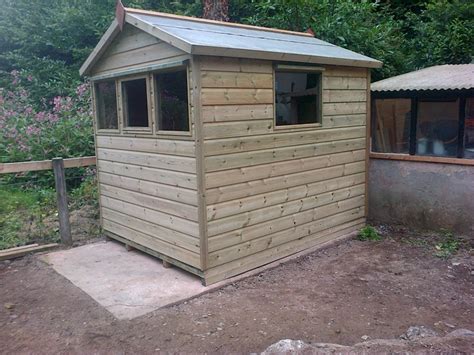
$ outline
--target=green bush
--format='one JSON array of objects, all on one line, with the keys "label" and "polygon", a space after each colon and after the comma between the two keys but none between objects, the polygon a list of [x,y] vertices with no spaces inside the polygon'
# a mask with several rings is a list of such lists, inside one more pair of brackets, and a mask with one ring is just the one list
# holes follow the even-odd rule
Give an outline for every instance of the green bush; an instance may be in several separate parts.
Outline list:
[{"label": "green bush", "polygon": [[359,232],[357,238],[362,241],[377,241],[381,240],[381,236],[380,236],[375,228],[371,226],[364,226]]}]

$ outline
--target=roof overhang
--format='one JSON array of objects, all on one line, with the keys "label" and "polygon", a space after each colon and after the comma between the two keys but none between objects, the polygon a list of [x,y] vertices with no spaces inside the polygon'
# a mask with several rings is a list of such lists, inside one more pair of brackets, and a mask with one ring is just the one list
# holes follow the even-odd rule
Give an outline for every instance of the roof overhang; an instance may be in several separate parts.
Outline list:
[{"label": "roof overhang", "polygon": [[[382,62],[347,50],[316,39],[310,34],[290,31],[214,21],[148,11],[125,8],[125,22],[189,54],[257,59],[345,66],[372,68],[382,67]],[[253,33],[257,31],[263,35],[255,36],[254,39],[266,43],[267,39],[279,45],[285,42],[301,48],[307,43],[307,47],[316,46],[331,50],[327,53],[322,54],[310,51],[285,51],[285,48],[276,48],[268,51],[256,45],[254,49],[244,45],[232,45],[224,41],[216,44],[195,43],[184,36],[179,35],[179,26],[161,25],[146,20],[158,18],[190,24],[191,28],[193,23],[200,26],[207,26],[220,29],[221,33],[209,31],[207,39],[224,34],[226,30],[235,32],[230,37],[236,38],[235,31],[249,31]],[[79,70],[80,75],[89,75],[91,70],[121,30],[118,22],[116,18],[112,23],[97,45]],[[343,55],[339,56],[331,55],[333,50],[339,50]],[[251,40],[252,37],[244,34],[240,40]],[[292,40],[281,40],[282,35]],[[184,32],[192,29],[180,27]]]}]

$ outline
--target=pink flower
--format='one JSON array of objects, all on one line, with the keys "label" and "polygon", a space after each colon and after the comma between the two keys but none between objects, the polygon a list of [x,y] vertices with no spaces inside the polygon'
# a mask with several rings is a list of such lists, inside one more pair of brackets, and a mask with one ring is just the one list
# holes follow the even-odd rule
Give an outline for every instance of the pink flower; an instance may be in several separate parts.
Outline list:
[{"label": "pink flower", "polygon": [[40,134],[41,130],[39,127],[33,126],[31,125],[26,128],[26,133],[29,135],[36,135]]},{"label": "pink flower", "polygon": [[35,115],[35,120],[38,122],[44,122],[46,118],[46,113],[43,111],[39,112]]},{"label": "pink flower", "polygon": [[29,82],[33,81],[33,78],[30,74],[29,76],[28,74],[27,79]]},{"label": "pink flower", "polygon": [[29,115],[33,112],[32,106],[31,108],[30,106],[25,108],[25,113]]},{"label": "pink flower", "polygon": [[84,84],[79,85],[76,90],[76,94],[80,97],[81,97],[88,91],[89,85],[86,83],[82,83]]}]

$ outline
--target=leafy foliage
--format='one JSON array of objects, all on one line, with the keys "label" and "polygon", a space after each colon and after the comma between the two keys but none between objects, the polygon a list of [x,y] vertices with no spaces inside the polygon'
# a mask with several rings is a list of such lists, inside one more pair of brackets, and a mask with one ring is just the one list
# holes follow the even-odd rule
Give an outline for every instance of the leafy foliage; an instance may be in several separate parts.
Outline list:
[{"label": "leafy foliage", "polygon": [[34,106],[29,93],[22,85],[23,81],[16,71],[12,71],[12,90],[0,89],[0,130],[1,134],[0,147],[0,156],[3,162],[9,162],[33,160],[44,160],[59,156],[64,158],[77,156],[92,155],[94,150],[93,141],[89,88],[87,84],[80,85],[72,96],[63,97],[57,96],[51,101],[52,107],[38,112]]},{"label": "leafy foliage", "polygon": [[357,238],[362,241],[377,241],[381,240],[381,238],[377,231],[374,227],[368,225],[368,226],[363,227],[359,232]]},{"label": "leafy foliage", "polygon": [[435,251],[435,256],[442,258],[448,258],[457,252],[460,247],[461,243],[459,239],[455,237],[453,233],[447,230],[441,230],[441,241],[435,245],[436,253]]}]

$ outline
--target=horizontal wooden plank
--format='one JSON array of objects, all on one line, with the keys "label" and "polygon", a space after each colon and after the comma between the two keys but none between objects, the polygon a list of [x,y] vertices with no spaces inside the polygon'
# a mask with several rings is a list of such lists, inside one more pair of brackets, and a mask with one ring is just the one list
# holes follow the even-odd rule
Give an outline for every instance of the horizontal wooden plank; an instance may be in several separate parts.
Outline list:
[{"label": "horizontal wooden plank", "polygon": [[201,91],[201,101],[202,105],[224,105],[247,104],[273,104],[273,89],[234,89],[224,88],[226,89],[218,88],[203,88]]},{"label": "horizontal wooden plank", "polygon": [[209,221],[242,213],[286,202],[317,195],[323,193],[357,185],[365,182],[365,173],[359,173],[314,183],[302,185],[251,196],[248,197],[216,204],[207,205],[207,217]]},{"label": "horizontal wooden plank", "polygon": [[330,77],[328,76],[345,77],[356,77],[367,78],[368,73],[368,69],[364,68],[357,67],[335,66],[326,66],[325,68],[324,75]]},{"label": "horizontal wooden plank", "polygon": [[246,197],[263,193],[316,182],[340,177],[344,175],[344,165],[339,165],[315,170],[311,170],[290,174],[283,175],[264,179],[255,180],[247,182],[207,189],[206,194],[206,203],[212,204]]},{"label": "horizontal wooden plank", "polygon": [[271,149],[231,154],[218,155],[205,158],[205,171],[209,172],[236,168],[254,166],[274,162],[303,158],[347,151],[363,149],[365,146],[365,138],[351,139],[296,146]]},{"label": "horizontal wooden plank", "polygon": [[332,128],[350,126],[365,126],[367,115],[365,114],[354,114],[350,115],[346,115],[328,116],[323,116],[322,123],[323,127],[328,128]]},{"label": "horizontal wooden plank", "polygon": [[121,163],[157,168],[165,170],[170,170],[196,174],[196,159],[193,157],[187,157],[167,155],[154,153],[134,152],[123,150],[97,148],[97,156],[100,161],[104,160]]},{"label": "horizontal wooden plank", "polygon": [[366,113],[366,102],[350,102],[348,103],[344,102],[339,103],[323,103],[323,116],[338,115],[364,114]]},{"label": "horizontal wooden plank", "polygon": [[43,251],[51,249],[60,246],[56,243],[52,243],[48,244],[41,245],[35,244],[22,247],[19,247],[3,250],[0,251],[0,261],[13,259],[24,256],[30,253]]},{"label": "horizontal wooden plank", "polygon": [[221,239],[236,242],[235,244],[241,243],[269,235],[301,225],[318,220],[343,212],[351,210],[357,216],[362,217],[365,212],[363,207],[365,199],[364,195],[360,195],[352,198],[328,204],[312,209],[286,216],[231,231],[213,236],[209,238],[209,244],[213,243],[212,238]]},{"label": "horizontal wooden plank", "polygon": [[337,77],[323,76],[323,90],[330,89],[339,89],[354,90],[358,90],[367,89],[367,79],[364,77],[342,77],[344,76]]},{"label": "horizontal wooden plank", "polygon": [[404,154],[396,153],[384,153],[370,152],[370,158],[373,159],[396,160],[401,161],[410,161],[432,163],[450,164],[461,165],[474,165],[474,160],[470,159],[456,158],[445,157],[425,156],[420,156]]},{"label": "horizontal wooden plank", "polygon": [[335,227],[356,221],[360,224],[360,219],[364,217],[362,209],[355,209],[344,212],[299,226],[295,226],[289,230],[286,230],[256,239],[237,244],[223,249],[214,251],[209,254],[209,266],[212,267],[233,261],[256,253],[268,249],[287,243],[289,243],[309,235],[313,235],[319,232]]},{"label": "horizontal wooden plank", "polygon": [[322,129],[293,132],[274,132],[270,134],[252,137],[246,137],[236,136],[229,138],[212,140],[204,142],[204,150],[205,156],[220,155],[230,153],[234,153],[275,148],[279,148],[295,146],[300,146],[306,144],[315,144],[324,142],[357,138],[363,138],[366,134],[366,127],[352,127],[350,128]]},{"label": "horizontal wooden plank", "polygon": [[171,244],[162,241],[158,239],[125,226],[121,224],[104,219],[103,222],[103,226],[104,230],[109,231],[122,237],[133,241],[139,244],[168,256],[179,260],[194,267],[200,267],[200,261],[199,254],[191,252],[182,248],[177,247]]},{"label": "horizontal wooden plank", "polygon": [[259,73],[273,73],[273,69],[271,61],[258,60],[254,60],[235,58],[225,57],[203,56],[200,62],[200,69],[204,71],[234,72]]},{"label": "horizontal wooden plank", "polygon": [[366,102],[367,98],[367,89],[363,90],[323,90],[323,103],[338,103],[359,102]]},{"label": "horizontal wooden plank", "polygon": [[102,208],[106,208],[129,215],[136,218],[141,219],[178,232],[186,234],[192,237],[199,238],[198,225],[196,222],[183,219],[161,212],[130,203],[122,200],[120,200],[103,195],[100,198]]},{"label": "horizontal wooden plank", "polygon": [[173,139],[147,138],[126,137],[112,136],[102,136],[100,135],[96,137],[97,148],[119,149],[122,150],[144,152],[164,154],[195,157],[195,145],[194,141],[179,140]]},{"label": "horizontal wooden plank", "polygon": [[183,61],[190,60],[192,55],[185,53],[180,55],[167,58],[157,59],[153,61],[144,63],[143,62],[139,62],[125,66],[126,67],[105,69],[99,71],[93,66],[91,76],[96,80],[99,78],[116,78],[123,77],[127,75],[134,75],[143,74],[152,71],[159,70],[183,64]]},{"label": "horizontal wooden plank", "polygon": [[361,161],[357,162],[355,162],[347,164],[344,167],[344,175],[350,175],[358,173],[365,172],[366,166],[365,162]]},{"label": "horizontal wooden plank", "polygon": [[136,178],[131,178],[119,175],[115,175],[103,172],[99,172],[98,177],[100,183],[142,193],[148,195],[179,202],[195,206],[197,206],[197,191],[193,190],[176,187],[143,180]]},{"label": "horizontal wooden plank", "polygon": [[140,206],[182,218],[187,220],[198,221],[198,214],[197,207],[170,200],[164,199],[149,195],[124,189],[118,187],[107,185],[102,183],[100,187],[100,193],[105,196],[111,197],[115,199],[125,201]]},{"label": "horizontal wooden plank", "polygon": [[271,133],[273,130],[273,120],[269,119],[270,120],[258,120],[238,122],[207,123],[203,124],[203,135],[204,139],[226,138],[230,137],[243,136],[252,136],[262,134]]},{"label": "horizontal wooden plank", "polygon": [[227,217],[208,222],[208,235],[210,237],[245,227],[261,223],[266,221],[280,218],[297,213],[309,210],[335,202],[345,200],[365,193],[365,184],[360,184],[355,186],[310,196],[296,200],[289,201]]},{"label": "horizontal wooden plank", "polygon": [[155,238],[195,253],[200,253],[199,244],[199,239],[161,226],[154,223],[133,217],[127,214],[118,212],[104,207],[101,215],[104,219],[124,225]]},{"label": "horizontal wooden plank", "polygon": [[201,84],[203,88],[253,88],[262,89],[266,88],[271,89],[273,88],[273,75],[270,73],[252,73],[230,72],[203,71],[201,74]]},{"label": "horizontal wooden plank", "polygon": [[208,173],[206,175],[206,187],[211,188],[239,183],[246,182],[278,176],[301,172],[309,170],[315,170],[314,173],[317,174],[317,169],[348,163],[365,160],[365,148],[360,150],[337,153],[320,156],[306,158],[302,158],[280,162],[275,162],[254,166],[245,167],[234,169]]},{"label": "horizontal wooden plank", "polygon": [[207,285],[220,281],[258,267],[299,252],[318,246],[322,246],[333,242],[345,237],[349,234],[361,228],[365,223],[364,219],[359,220],[342,225],[314,234],[308,235],[290,243],[286,243],[276,247],[262,251],[257,254],[248,256],[207,270],[205,274],[205,280]]},{"label": "horizontal wooden plank", "polygon": [[148,46],[153,44],[157,44],[161,42],[158,38],[152,36],[145,32],[139,30],[132,26],[128,27],[112,42],[112,43],[103,56],[106,57],[116,54],[133,50]]},{"label": "horizontal wooden plank", "polygon": [[184,52],[164,42],[153,44],[124,52],[114,54],[101,58],[94,68],[94,72],[101,72],[107,70],[114,70],[120,68],[128,67],[129,65],[142,64],[155,61],[161,59],[175,57],[184,54]]},{"label": "horizontal wooden plank", "polygon": [[136,165],[131,165],[103,160],[99,161],[98,170],[101,172],[105,172],[111,174],[129,177],[139,179],[155,182],[168,185],[196,190],[197,188],[197,182],[196,175],[192,174],[152,168],[144,167]]},{"label": "horizontal wooden plank", "polygon": [[[51,170],[52,168],[52,160],[44,160],[42,161],[29,161],[25,162],[5,163],[0,163],[0,174],[11,173],[16,173],[32,171]],[[65,168],[82,167],[96,165],[96,156],[89,156],[87,157],[69,158],[63,159],[64,165]]]},{"label": "horizontal wooden plank", "polygon": [[213,106],[203,106],[201,110],[201,118],[204,123],[215,122],[244,121],[258,119],[273,119],[273,104],[257,104],[255,105],[235,105]]}]

